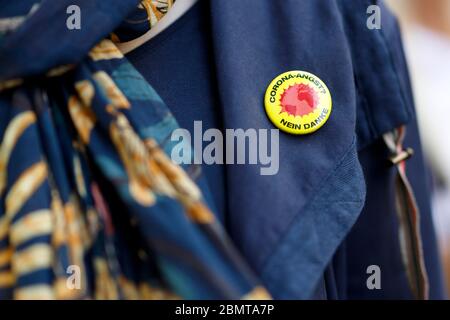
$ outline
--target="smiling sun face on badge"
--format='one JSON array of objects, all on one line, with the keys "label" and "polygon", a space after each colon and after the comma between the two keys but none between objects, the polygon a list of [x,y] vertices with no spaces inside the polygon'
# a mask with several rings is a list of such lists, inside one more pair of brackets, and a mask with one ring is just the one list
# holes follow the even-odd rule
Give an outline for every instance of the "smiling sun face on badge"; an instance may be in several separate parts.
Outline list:
[{"label": "smiling sun face on badge", "polygon": [[290,71],[280,75],[273,80],[267,89],[265,97],[265,106],[266,112],[269,118],[275,126],[284,131],[293,134],[306,134],[314,132],[323,126],[328,119],[331,113],[332,104],[330,92],[324,83],[316,76],[310,73],[302,71]]}]

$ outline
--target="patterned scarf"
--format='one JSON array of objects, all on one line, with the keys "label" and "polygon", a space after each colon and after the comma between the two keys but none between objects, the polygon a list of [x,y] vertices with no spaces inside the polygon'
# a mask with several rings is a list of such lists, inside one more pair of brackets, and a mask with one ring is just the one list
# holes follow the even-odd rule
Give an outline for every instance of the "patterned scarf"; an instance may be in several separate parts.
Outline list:
[{"label": "patterned scarf", "polygon": [[199,168],[194,166],[181,167],[174,164],[167,155],[171,152],[170,134],[179,126],[165,104],[153,89],[118,50],[113,41],[128,41],[147,31],[156,24],[173,5],[173,0],[112,0],[108,1],[88,0],[76,1],[81,13],[81,29],[72,30],[67,27],[68,9],[74,1],[27,0],[19,1],[0,0],[0,213],[0,299],[96,299],[247,298],[269,298],[233,246],[201,194]]}]

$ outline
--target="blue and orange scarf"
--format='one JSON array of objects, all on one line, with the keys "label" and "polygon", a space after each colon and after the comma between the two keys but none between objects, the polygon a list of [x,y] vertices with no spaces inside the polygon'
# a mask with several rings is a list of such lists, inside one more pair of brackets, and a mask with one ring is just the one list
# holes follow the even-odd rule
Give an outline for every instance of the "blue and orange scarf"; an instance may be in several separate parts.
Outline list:
[{"label": "blue and orange scarf", "polygon": [[[206,203],[197,184],[200,180],[199,167],[177,167],[168,156],[171,150],[170,134],[178,125],[165,104],[153,89],[118,50],[114,42],[131,40],[154,26],[173,5],[173,0],[112,0],[108,1],[86,0],[73,1],[27,0],[16,2],[0,0],[0,291],[0,299],[74,299],[83,298],[106,299],[229,298],[269,298],[267,292],[260,285],[235,249]],[[81,10],[81,29],[67,29],[67,8],[75,3]]]}]

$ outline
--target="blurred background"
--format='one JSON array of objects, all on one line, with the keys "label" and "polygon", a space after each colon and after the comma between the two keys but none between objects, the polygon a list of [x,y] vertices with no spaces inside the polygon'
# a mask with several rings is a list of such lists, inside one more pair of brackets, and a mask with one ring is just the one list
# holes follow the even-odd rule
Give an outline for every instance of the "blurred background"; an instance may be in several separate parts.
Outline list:
[{"label": "blurred background", "polygon": [[433,174],[433,180],[430,184],[433,197],[433,212],[442,259],[446,275],[448,289],[450,289],[450,0],[384,0],[399,18],[403,34],[405,48],[410,70],[423,146],[429,166]]}]

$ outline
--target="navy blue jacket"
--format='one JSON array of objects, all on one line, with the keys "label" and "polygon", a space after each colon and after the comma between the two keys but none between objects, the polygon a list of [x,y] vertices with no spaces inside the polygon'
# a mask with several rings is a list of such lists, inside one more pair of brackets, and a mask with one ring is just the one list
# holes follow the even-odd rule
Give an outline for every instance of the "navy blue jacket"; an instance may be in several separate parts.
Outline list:
[{"label": "navy blue jacket", "polygon": [[[332,95],[333,111],[326,125],[312,135],[296,136],[280,133],[280,169],[276,176],[260,176],[260,167],[252,165],[229,165],[226,171],[227,192],[225,220],[233,240],[275,298],[304,299],[317,297],[332,298],[411,298],[400,257],[394,199],[394,169],[386,165],[387,151],[381,140],[382,134],[402,125],[407,125],[408,134],[406,146],[414,146],[416,154],[407,164],[407,169],[421,212],[421,227],[432,298],[443,298],[442,279],[432,225],[427,176],[422,157],[409,80],[398,28],[394,18],[381,2],[365,0],[282,0],[208,0],[208,16],[212,46],[218,98],[222,106],[223,128],[272,129],[273,125],[265,115],[263,100],[265,90],[274,77],[289,70],[303,70],[315,74],[326,83]],[[92,27],[91,39],[83,39],[86,47],[74,47],[70,57],[59,61],[38,45],[22,53],[26,58],[27,64],[16,66],[9,64],[7,58],[0,62],[5,78],[20,70],[20,74],[33,75],[41,72],[31,58],[36,54],[42,56],[40,67],[45,63],[49,65],[77,62],[82,53],[107,34],[119,21],[115,17],[123,8],[117,5],[113,14],[101,24],[84,17]],[[366,268],[373,263],[381,267],[382,290],[368,290]],[[368,30],[366,8],[372,4],[381,5],[382,29]],[[55,16],[55,22],[49,21],[48,28],[58,40],[58,28],[51,28],[61,17]],[[4,57],[14,56],[15,51],[5,52]],[[41,36],[37,32],[35,40],[38,44]],[[72,32],[72,40],[79,36]],[[64,41],[72,43],[69,36]]]},{"label": "navy blue jacket", "polygon": [[[263,97],[267,86],[274,77],[288,70],[304,70],[315,74],[327,84],[332,94],[333,110],[330,120],[323,128],[308,136],[296,136],[280,133],[280,166],[278,174],[271,176],[260,176],[260,166],[251,165],[203,166],[217,213],[250,263],[276,298],[411,298],[399,249],[397,219],[394,204],[394,186],[395,170],[387,165],[388,152],[381,139],[382,134],[401,125],[407,125],[406,147],[413,147],[417,153],[406,165],[422,214],[422,230],[432,298],[442,298],[442,281],[431,219],[427,181],[415,119],[412,96],[398,28],[394,18],[380,2],[382,30],[369,30],[366,25],[368,1],[282,1],[225,1],[202,1],[167,30],[128,55],[129,59],[157,90],[168,104],[181,126],[193,132],[193,121],[202,120],[204,128],[274,129],[264,112]],[[368,290],[366,268],[377,264],[381,270],[381,290]]]},{"label": "navy blue jacket", "polygon": [[[417,129],[411,90],[398,27],[395,19],[380,1],[382,22],[381,29],[369,30],[366,25],[367,7],[375,1],[342,1],[310,0],[262,1],[258,0],[234,1],[211,0],[211,22],[220,97],[224,107],[224,124],[226,128],[274,128],[263,111],[263,95],[268,84],[276,76],[288,70],[303,70],[315,74],[326,83],[332,93],[333,113],[325,126],[309,136],[280,135],[280,170],[276,176],[260,176],[258,166],[231,166],[227,167],[229,228],[235,241],[276,298],[312,298],[325,270],[325,284],[334,276],[333,284],[327,290],[327,298],[411,298],[401,261],[394,201],[394,169],[386,165],[387,152],[380,138],[382,134],[406,123],[408,132],[406,144],[415,148],[417,154],[406,165],[421,212],[421,227],[432,298],[443,298],[442,281],[432,223],[427,179]],[[372,264],[380,265],[382,275],[382,290],[368,290],[366,268]],[[339,246],[338,258],[332,259]]]}]

